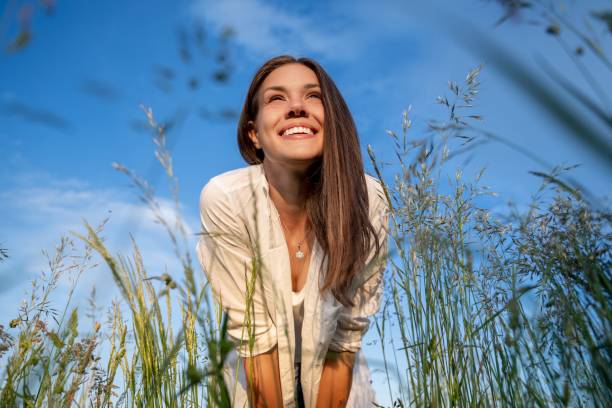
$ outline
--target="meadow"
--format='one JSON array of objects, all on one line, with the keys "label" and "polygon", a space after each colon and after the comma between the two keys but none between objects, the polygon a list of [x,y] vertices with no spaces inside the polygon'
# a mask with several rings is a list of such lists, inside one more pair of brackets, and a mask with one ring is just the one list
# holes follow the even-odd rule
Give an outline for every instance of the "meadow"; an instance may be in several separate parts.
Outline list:
[{"label": "meadow", "polygon": [[[395,155],[393,162],[377,159],[373,146],[367,149],[374,170],[383,183],[392,212],[389,227],[390,253],[383,306],[373,319],[370,330],[376,332],[393,407],[608,406],[612,398],[612,325],[611,212],[600,203],[596,205],[563,178],[571,169],[555,168],[549,173],[538,173],[543,185],[526,208],[507,208],[494,214],[485,204],[502,200],[479,181],[481,172],[467,178],[453,159],[471,150],[475,139],[467,136],[481,117],[472,112],[479,85],[480,66],[469,72],[461,84],[450,81],[446,95],[436,99],[448,112],[446,119],[429,123],[430,134],[422,138],[413,136],[409,110],[404,112],[398,132],[388,131]],[[179,189],[163,126],[157,123],[150,109],[143,109],[154,132],[157,159],[165,171],[175,203],[175,214],[164,214],[150,185],[124,166],[115,165],[138,189],[140,199],[153,211],[183,269],[152,277],[147,272],[136,241],[129,255],[112,255],[105,244],[104,225],[84,225],[84,232],[61,238],[55,253],[49,255],[49,269],[33,283],[31,293],[7,326],[0,326],[0,352],[4,357],[0,406],[182,407],[187,406],[230,406],[230,395],[222,376],[223,363],[233,347],[225,332],[225,317],[212,300],[199,265],[194,264],[190,253],[196,238],[188,236],[180,211]],[[70,276],[74,289],[79,277],[101,260],[122,294],[106,316],[90,316],[86,310],[73,307],[70,295],[59,312],[47,300],[60,281]],[[255,278],[259,262],[253,259]],[[400,384],[399,390],[391,386],[392,380]]]}]

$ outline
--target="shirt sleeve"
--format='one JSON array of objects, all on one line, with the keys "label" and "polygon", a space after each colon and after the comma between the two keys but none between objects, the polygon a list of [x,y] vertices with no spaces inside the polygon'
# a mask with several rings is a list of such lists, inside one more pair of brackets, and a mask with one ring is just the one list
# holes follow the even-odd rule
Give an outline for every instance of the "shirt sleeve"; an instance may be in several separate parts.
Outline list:
[{"label": "shirt sleeve", "polygon": [[[239,357],[251,357],[268,351],[277,344],[276,329],[268,314],[261,286],[254,283],[252,272],[254,255],[244,223],[240,221],[237,209],[232,202],[232,197],[220,188],[213,178],[203,189],[200,198],[200,214],[202,231],[197,247],[198,258],[209,282],[215,301],[228,315],[228,334],[235,344]],[[251,295],[247,296],[247,286],[251,286]],[[249,345],[249,337],[253,340],[252,351]],[[249,336],[249,327],[253,335]]]},{"label": "shirt sleeve", "polygon": [[336,330],[330,343],[329,349],[338,352],[356,352],[360,349],[362,337],[367,331],[370,324],[369,317],[373,315],[379,310],[384,287],[383,277],[387,262],[388,247],[387,243],[388,207],[382,186],[377,181],[374,205],[370,211],[372,225],[377,233],[380,245],[380,250],[378,256],[374,258],[376,247],[374,241],[364,270],[364,282],[358,287],[354,298],[355,306],[351,307],[343,307],[339,315]]}]

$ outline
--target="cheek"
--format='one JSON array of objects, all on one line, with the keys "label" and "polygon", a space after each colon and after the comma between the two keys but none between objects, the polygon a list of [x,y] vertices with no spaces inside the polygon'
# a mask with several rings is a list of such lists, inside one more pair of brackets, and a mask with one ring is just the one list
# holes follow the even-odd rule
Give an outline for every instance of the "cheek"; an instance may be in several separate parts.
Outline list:
[{"label": "cheek", "polygon": [[275,126],[279,119],[279,114],[280,110],[268,107],[265,111],[262,111],[260,115],[258,115],[257,119],[258,127],[260,131],[269,131],[273,130]]},{"label": "cheek", "polygon": [[324,123],[325,115],[325,111],[323,106],[321,105],[320,104],[316,110],[315,110],[317,118],[318,118],[321,123]]}]

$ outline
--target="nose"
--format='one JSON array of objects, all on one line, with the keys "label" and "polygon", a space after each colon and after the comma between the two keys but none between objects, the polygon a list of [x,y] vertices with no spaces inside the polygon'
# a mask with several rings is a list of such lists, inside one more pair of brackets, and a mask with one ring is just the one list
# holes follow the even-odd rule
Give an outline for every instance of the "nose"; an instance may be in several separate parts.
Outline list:
[{"label": "nose", "polygon": [[307,112],[303,103],[301,100],[296,100],[291,103],[291,104],[287,113],[287,117],[289,118],[296,117],[305,117],[307,116]]}]

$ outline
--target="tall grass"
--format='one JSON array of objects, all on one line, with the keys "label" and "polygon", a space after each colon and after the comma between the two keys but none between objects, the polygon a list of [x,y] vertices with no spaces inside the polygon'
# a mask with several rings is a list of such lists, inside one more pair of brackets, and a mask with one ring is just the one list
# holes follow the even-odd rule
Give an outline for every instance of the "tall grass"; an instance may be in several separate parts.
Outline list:
[{"label": "tall grass", "polygon": [[[478,89],[479,67],[468,74],[463,86],[450,82],[450,94],[437,100],[448,109],[448,119],[429,124],[433,135],[424,139],[412,138],[409,111],[403,115],[401,132],[390,134],[395,150],[395,167],[383,169],[371,146],[368,150],[372,164],[381,181],[392,171],[392,183],[382,183],[392,210],[389,231],[391,253],[384,306],[375,318],[389,391],[395,406],[436,407],[459,406],[607,406],[611,398],[611,293],[610,212],[592,209],[577,191],[560,182],[557,173],[549,174],[526,211],[509,208],[504,214],[495,214],[483,207],[483,198],[494,194],[480,183],[480,173],[466,180],[460,169],[451,170],[452,158],[471,145],[464,131],[479,115],[469,113]],[[223,380],[223,364],[234,346],[226,337],[226,320],[214,306],[201,273],[194,270],[189,248],[193,247],[180,214],[178,183],[166,145],[164,127],[157,124],[150,110],[144,110],[155,133],[156,156],[167,175],[175,205],[173,219],[167,219],[149,184],[118,163],[114,168],[126,174],[138,188],[141,199],[165,229],[181,270],[150,277],[136,241],[132,240],[131,255],[111,255],[103,237],[104,222],[96,228],[86,223],[84,233],[75,235],[83,247],[64,237],[49,263],[49,272],[33,285],[31,295],[7,329],[0,327],[0,354],[6,354],[0,397],[0,406],[110,406],[117,407],[230,406],[230,393]],[[74,284],[93,264],[94,252],[104,262],[121,293],[121,302],[113,303],[105,325],[95,320],[88,329],[83,329],[82,311],[71,307],[70,295],[62,313],[55,311],[47,299],[59,280],[71,275]],[[399,378],[400,389],[392,389],[391,378]]]},{"label": "tall grass", "polygon": [[[477,67],[467,75],[463,89],[453,82],[449,84],[452,101],[446,96],[437,100],[449,110],[448,120],[429,124],[438,139],[410,139],[411,122],[406,111],[403,119],[401,135],[391,132],[398,164],[392,184],[385,184],[385,191],[392,209],[390,237],[399,255],[391,260],[389,299],[394,314],[382,314],[381,319],[392,318],[397,324],[402,345],[396,352],[405,368],[404,387],[396,402],[403,406],[605,406],[611,402],[612,280],[610,242],[610,213],[592,209],[582,200],[579,192],[558,181],[557,171],[545,177],[544,184],[525,213],[510,211],[505,215],[496,215],[479,206],[482,196],[491,195],[489,189],[479,185],[480,172],[470,181],[465,181],[459,168],[449,183],[444,183],[452,150],[461,151],[471,140],[465,136],[470,121],[479,120],[480,116],[467,113],[479,88]],[[380,179],[384,176],[370,147],[369,156]]]},{"label": "tall grass", "polygon": [[[178,180],[174,176],[171,157],[167,149],[164,128],[156,123],[150,110],[144,110],[155,133],[156,157],[166,172],[176,207],[175,220],[170,220],[165,217],[151,187],[132,172],[119,164],[113,165],[117,170],[128,175],[140,192],[140,199],[153,213],[156,221],[165,228],[174,252],[182,267],[183,280],[179,283],[167,273],[157,276],[148,276],[137,244],[132,238],[132,250],[130,256],[110,254],[102,235],[104,223],[95,228],[85,222],[85,234],[73,233],[83,244],[84,255],[78,256],[78,246],[72,239],[62,238],[54,256],[49,263],[50,274],[42,276],[42,283],[34,282],[30,298],[9,326],[19,332],[14,336],[1,329],[2,354],[9,353],[4,369],[0,406],[132,406],[155,407],[192,406],[229,406],[228,393],[224,385],[221,366],[232,345],[225,339],[225,322],[215,318],[215,312],[206,295],[206,284],[195,276],[189,249],[191,245],[179,211]],[[67,319],[55,317],[56,313],[48,303],[49,294],[68,271],[76,274],[70,294],[81,274],[90,267],[93,252],[97,253],[106,265],[121,294],[122,302],[113,303],[104,337],[98,321],[85,335],[79,323],[79,311],[74,307]],[[72,302],[69,295],[65,308]],[[173,332],[176,326],[180,328],[178,333]],[[178,303],[178,314],[173,308]]]}]

